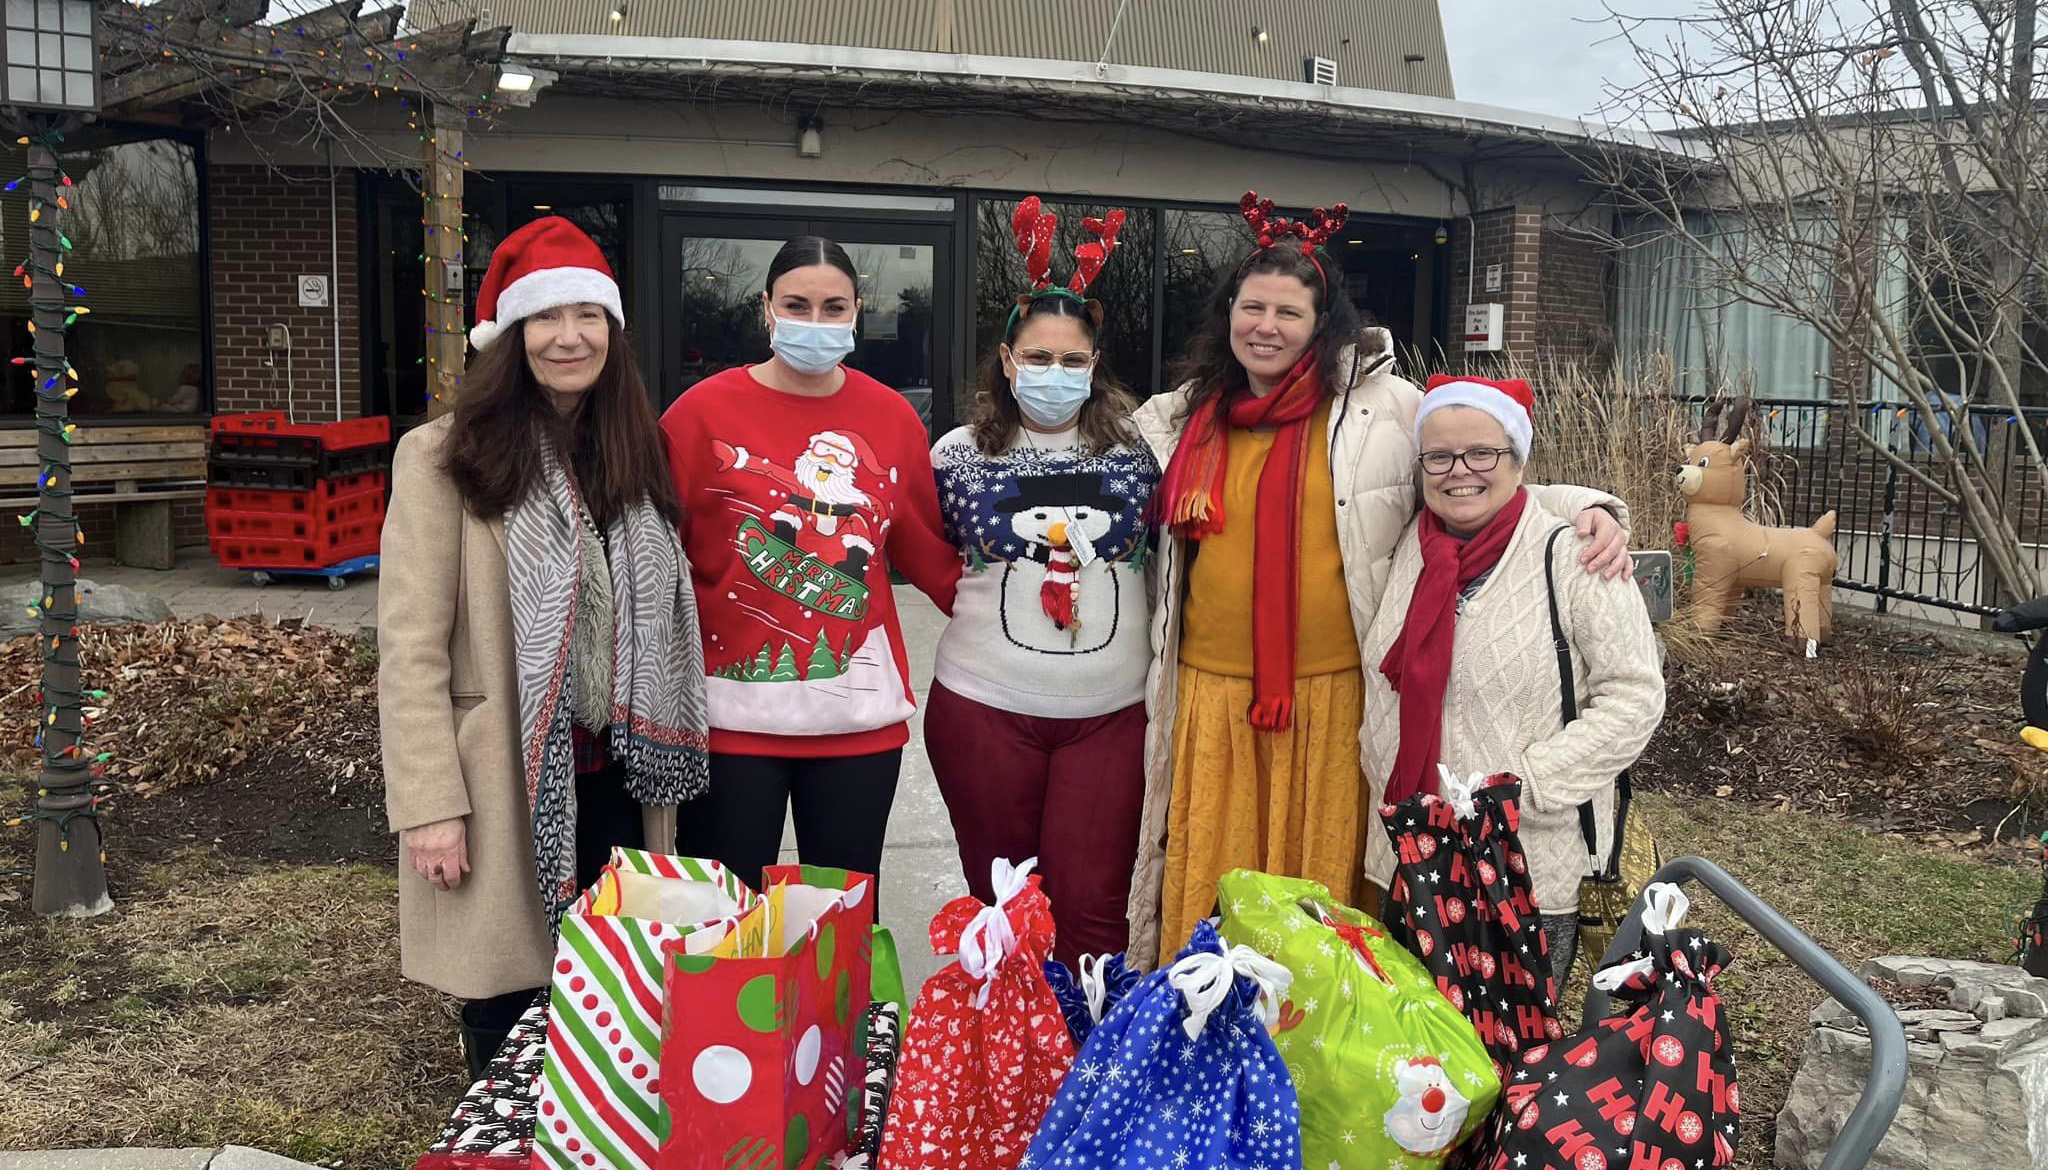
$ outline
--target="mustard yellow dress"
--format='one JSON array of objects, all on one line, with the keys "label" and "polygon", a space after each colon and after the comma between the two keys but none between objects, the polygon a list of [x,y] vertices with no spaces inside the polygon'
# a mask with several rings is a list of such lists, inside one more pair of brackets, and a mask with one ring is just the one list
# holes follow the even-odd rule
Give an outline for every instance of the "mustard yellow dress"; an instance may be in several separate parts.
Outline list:
[{"label": "mustard yellow dress", "polygon": [[[1217,878],[1239,866],[1318,881],[1354,904],[1369,891],[1361,885],[1368,793],[1360,763],[1363,681],[1338,544],[1333,485],[1326,443],[1313,441],[1305,486],[1293,727],[1284,733],[1263,733],[1252,728],[1246,715],[1253,699],[1252,593],[1257,482],[1278,432],[1230,431],[1222,533],[1204,540],[1190,570],[1181,641],[1162,911],[1161,953],[1170,954],[1184,942],[1197,921],[1214,913]],[[1317,437],[1327,432],[1327,403],[1311,423]]]}]

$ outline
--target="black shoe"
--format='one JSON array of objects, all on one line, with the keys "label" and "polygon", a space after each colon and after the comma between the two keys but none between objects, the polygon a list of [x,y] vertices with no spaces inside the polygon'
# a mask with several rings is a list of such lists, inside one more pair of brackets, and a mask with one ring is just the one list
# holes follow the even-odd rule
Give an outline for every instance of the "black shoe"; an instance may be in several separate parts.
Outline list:
[{"label": "black shoe", "polygon": [[503,1046],[511,1030],[509,1026],[502,1027],[473,1023],[471,1005],[465,1005],[458,1026],[461,1043],[471,1085],[483,1078],[486,1069]]}]

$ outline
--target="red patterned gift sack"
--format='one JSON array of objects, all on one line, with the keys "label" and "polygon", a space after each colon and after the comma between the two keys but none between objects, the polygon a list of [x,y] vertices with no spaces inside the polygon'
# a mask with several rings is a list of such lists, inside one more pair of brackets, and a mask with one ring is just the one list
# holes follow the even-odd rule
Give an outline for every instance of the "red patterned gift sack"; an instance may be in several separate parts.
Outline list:
[{"label": "red patterned gift sack", "polygon": [[814,1167],[848,1147],[858,1118],[848,1093],[864,1079],[861,1026],[869,1003],[874,890],[872,876],[835,869],[778,865],[763,871],[768,893],[709,954],[691,954],[679,946],[667,949],[659,1089],[669,1123],[656,1164],[657,1170],[792,1170]]},{"label": "red patterned gift sack", "polygon": [[1017,867],[998,859],[993,866],[995,905],[985,906],[970,896],[953,900],[931,921],[930,938],[936,954],[958,954],[958,960],[927,980],[912,1011],[885,1127],[879,1170],[1016,1170],[1073,1061],[1074,1049],[1061,1008],[1043,972],[1055,938],[1050,904],[1031,871],[1036,859]]},{"label": "red patterned gift sack", "polygon": [[1739,1095],[1728,1019],[1712,983],[1731,958],[1727,951],[1698,931],[1677,928],[1689,904],[1677,886],[1662,882],[1646,889],[1641,956],[1600,970],[1594,982],[1624,1004],[1623,1013],[1596,1022],[1567,1039],[1525,1051],[1507,1083],[1489,1170],[1698,1170],[1732,1163],[1739,1134]]}]

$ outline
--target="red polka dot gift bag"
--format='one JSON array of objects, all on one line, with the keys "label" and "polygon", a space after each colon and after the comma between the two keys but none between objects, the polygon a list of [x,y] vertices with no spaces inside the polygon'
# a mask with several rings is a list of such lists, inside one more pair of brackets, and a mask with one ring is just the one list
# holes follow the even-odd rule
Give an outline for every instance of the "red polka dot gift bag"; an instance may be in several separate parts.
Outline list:
[{"label": "red polka dot gift bag", "polygon": [[763,871],[767,893],[729,935],[704,954],[682,939],[668,947],[659,1088],[668,1126],[655,1167],[659,1170],[807,1170],[850,1148],[859,1119],[857,1092],[866,1072],[861,1030],[870,1000],[875,893],[873,876],[838,869],[778,865]]},{"label": "red polka dot gift bag", "polygon": [[1016,1170],[1075,1059],[1075,1051],[1060,1004],[1047,981],[1044,967],[1055,937],[1050,903],[1031,871],[1036,859],[1014,866],[1000,858],[993,865],[994,906],[966,896],[948,903],[931,922],[930,937],[935,953],[959,958],[925,982],[911,1013],[884,1130],[878,1170]]},{"label": "red polka dot gift bag", "polygon": [[1712,983],[1731,960],[1728,951],[1696,930],[1678,928],[1689,902],[1676,885],[1658,883],[1645,890],[1643,950],[1635,957],[1600,970],[1593,981],[1623,1005],[1621,1011],[1553,1044],[1524,1050],[1508,1077],[1489,1170],[1700,1170],[1732,1164],[1739,1135],[1739,1094],[1728,1017]]},{"label": "red polka dot gift bag", "polygon": [[683,942],[705,949],[719,941],[758,898],[718,862],[615,848],[605,869],[562,917],[549,997],[546,1053],[538,1083],[532,1161],[533,1170],[653,1170],[663,1125],[655,1073],[661,1037],[663,946]]}]

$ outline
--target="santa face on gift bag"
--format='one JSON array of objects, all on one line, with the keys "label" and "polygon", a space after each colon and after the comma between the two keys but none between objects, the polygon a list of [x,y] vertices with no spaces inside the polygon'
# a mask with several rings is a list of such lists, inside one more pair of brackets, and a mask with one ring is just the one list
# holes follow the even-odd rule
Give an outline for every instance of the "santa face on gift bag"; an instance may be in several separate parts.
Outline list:
[{"label": "santa face on gift bag", "polygon": [[1395,1080],[1401,1096],[1383,1118],[1387,1132],[1406,1152],[1420,1156],[1439,1153],[1455,1142],[1467,1118],[1470,1102],[1456,1087],[1439,1062],[1431,1058],[1421,1057],[1411,1061],[1398,1061],[1395,1067]]}]

